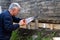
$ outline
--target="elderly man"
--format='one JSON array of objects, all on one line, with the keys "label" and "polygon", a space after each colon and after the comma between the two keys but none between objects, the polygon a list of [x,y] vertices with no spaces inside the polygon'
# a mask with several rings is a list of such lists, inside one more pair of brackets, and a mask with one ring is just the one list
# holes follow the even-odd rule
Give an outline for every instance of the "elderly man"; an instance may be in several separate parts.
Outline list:
[{"label": "elderly man", "polygon": [[[16,29],[19,28],[19,25],[26,25],[26,23],[24,19],[22,19],[23,20],[20,19],[15,17],[19,12],[21,9],[20,5],[18,3],[13,3],[10,6],[9,9],[2,12],[0,15],[0,40],[9,40],[11,36],[12,31]],[[19,23],[18,24],[13,24],[13,22]],[[21,20],[21,21],[20,20]]]}]

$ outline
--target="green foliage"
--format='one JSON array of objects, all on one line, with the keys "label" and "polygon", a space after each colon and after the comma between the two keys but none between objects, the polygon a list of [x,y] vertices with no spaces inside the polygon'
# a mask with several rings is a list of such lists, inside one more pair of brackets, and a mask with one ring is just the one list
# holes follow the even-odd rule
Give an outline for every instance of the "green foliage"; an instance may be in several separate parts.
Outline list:
[{"label": "green foliage", "polygon": [[18,34],[18,30],[16,30],[12,32],[12,35],[10,40],[19,40]]},{"label": "green foliage", "polygon": [[[24,36],[26,37],[22,36],[19,36],[18,31],[19,30],[16,30],[12,32],[12,35],[10,40],[33,40],[32,36]],[[38,37],[34,40],[52,40],[52,38],[55,34],[57,32],[53,32],[47,36],[46,34],[46,36],[42,36],[42,33],[46,32],[44,30],[40,32],[36,32]]]}]

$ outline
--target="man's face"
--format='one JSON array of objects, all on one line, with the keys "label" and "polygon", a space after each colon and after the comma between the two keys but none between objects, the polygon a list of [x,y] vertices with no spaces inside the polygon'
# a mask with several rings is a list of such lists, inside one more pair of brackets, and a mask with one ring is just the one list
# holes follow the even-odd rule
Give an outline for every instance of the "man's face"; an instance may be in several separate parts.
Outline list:
[{"label": "man's face", "polygon": [[18,8],[14,8],[13,11],[13,16],[16,16],[20,11],[20,9]]}]

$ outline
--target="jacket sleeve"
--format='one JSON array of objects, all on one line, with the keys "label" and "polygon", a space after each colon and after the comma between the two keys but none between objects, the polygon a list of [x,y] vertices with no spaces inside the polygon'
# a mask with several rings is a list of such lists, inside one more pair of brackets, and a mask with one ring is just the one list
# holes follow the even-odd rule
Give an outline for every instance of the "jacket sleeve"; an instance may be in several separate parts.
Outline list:
[{"label": "jacket sleeve", "polygon": [[13,26],[13,22],[10,16],[4,16],[3,21],[4,19],[4,28],[5,30],[10,31],[17,29],[19,26],[19,24],[14,24]]},{"label": "jacket sleeve", "polygon": [[13,17],[13,22],[18,23],[19,23],[19,22],[21,19],[13,16],[12,19]]}]

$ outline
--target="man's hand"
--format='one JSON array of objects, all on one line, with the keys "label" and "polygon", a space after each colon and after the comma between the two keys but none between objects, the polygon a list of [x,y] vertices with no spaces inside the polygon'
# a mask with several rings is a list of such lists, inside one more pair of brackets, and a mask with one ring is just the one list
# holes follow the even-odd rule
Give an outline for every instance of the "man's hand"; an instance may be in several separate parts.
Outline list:
[{"label": "man's hand", "polygon": [[24,19],[22,19],[19,23],[20,26],[25,26],[26,24],[26,20]]}]

